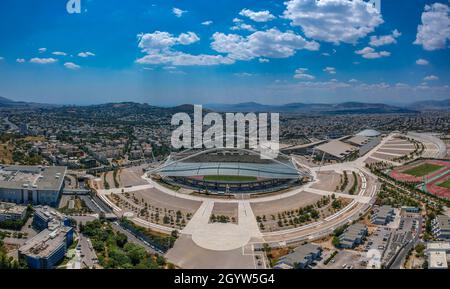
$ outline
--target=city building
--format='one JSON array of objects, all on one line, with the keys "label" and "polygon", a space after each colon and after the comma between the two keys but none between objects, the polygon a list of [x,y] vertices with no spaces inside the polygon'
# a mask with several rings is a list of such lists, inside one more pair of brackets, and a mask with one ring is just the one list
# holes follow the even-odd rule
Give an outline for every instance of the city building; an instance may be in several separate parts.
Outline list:
[{"label": "city building", "polygon": [[351,145],[339,140],[332,140],[332,141],[322,144],[316,147],[316,151],[319,151],[318,156],[327,160],[332,160],[343,161],[352,157],[353,156],[357,156],[358,152],[358,147]]},{"label": "city building", "polygon": [[322,248],[320,246],[308,243],[298,247],[291,253],[287,255],[280,258],[277,263],[274,267],[276,269],[302,269],[306,268],[310,265],[316,260],[320,258],[322,252]]},{"label": "city building", "polygon": [[406,206],[402,206],[401,208],[402,212],[409,213],[418,213],[420,212],[420,208],[416,207]]},{"label": "city building", "polygon": [[26,217],[27,207],[18,205],[11,203],[0,203],[0,222],[8,221],[9,220],[13,221],[22,220]]},{"label": "city building", "polygon": [[39,231],[46,230],[44,229],[54,230],[62,225],[69,226],[69,222],[68,218],[59,212],[47,206],[37,206],[33,209],[35,210],[32,223],[33,227]]},{"label": "city building", "polygon": [[351,225],[344,231],[342,235],[339,236],[340,243],[340,247],[345,248],[353,248],[361,244],[366,236],[368,232],[368,230],[366,226],[362,224],[357,223]]},{"label": "city building", "polygon": [[23,246],[19,248],[19,257],[25,260],[31,269],[53,269],[64,257],[67,251],[67,248],[73,243],[73,228],[65,226],[61,226],[54,230],[45,229],[34,237],[26,242]]},{"label": "city building", "polygon": [[432,222],[432,228],[434,236],[438,239],[445,240],[450,240],[450,217],[443,215],[438,215]]},{"label": "city building", "polygon": [[428,256],[428,268],[431,269],[446,269],[449,267],[450,261],[450,243],[448,242],[430,242],[432,243],[427,243],[426,253]]},{"label": "city building", "polygon": [[[356,147],[357,147],[359,156],[363,156],[364,155],[377,146],[381,141],[381,136],[374,133],[366,133],[362,132],[354,136],[344,140],[347,143]],[[372,136],[372,135],[376,135],[377,136]]]},{"label": "city building", "polygon": [[386,205],[379,207],[373,215],[371,219],[371,223],[378,225],[386,225],[393,220],[395,215],[394,210],[391,206]]},{"label": "city building", "polygon": [[19,166],[14,165],[10,166],[0,166],[0,200],[3,201],[21,204],[32,204],[37,205],[41,204],[55,206],[58,202],[60,196],[64,185],[64,179],[66,172],[66,167],[54,167],[32,166]]},{"label": "city building", "polygon": [[31,239],[27,241],[24,245],[19,248],[19,257],[26,261],[30,268],[35,269],[52,269],[62,260],[73,241],[73,229],[69,226],[69,222],[68,218],[54,209],[47,206],[37,206],[36,205],[32,224],[40,233]]}]

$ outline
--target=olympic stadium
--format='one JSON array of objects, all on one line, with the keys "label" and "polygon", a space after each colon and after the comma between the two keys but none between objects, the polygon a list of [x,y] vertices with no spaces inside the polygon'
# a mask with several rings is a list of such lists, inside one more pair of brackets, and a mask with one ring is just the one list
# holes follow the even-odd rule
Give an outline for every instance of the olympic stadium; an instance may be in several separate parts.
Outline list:
[{"label": "olympic stadium", "polygon": [[173,154],[166,160],[164,164],[150,172],[151,176],[169,184],[201,192],[215,193],[219,194],[232,193],[267,193],[282,190],[308,181],[311,178],[306,170],[297,166],[289,156],[281,155],[274,159],[262,159],[259,152],[247,149],[225,148],[217,148],[208,150],[194,151]]}]

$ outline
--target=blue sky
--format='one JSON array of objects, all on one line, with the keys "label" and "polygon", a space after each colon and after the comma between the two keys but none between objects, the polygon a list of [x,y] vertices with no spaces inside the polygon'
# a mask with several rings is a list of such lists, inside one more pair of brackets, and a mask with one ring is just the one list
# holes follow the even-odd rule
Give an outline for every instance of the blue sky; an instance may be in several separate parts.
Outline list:
[{"label": "blue sky", "polygon": [[157,105],[173,105],[187,103],[233,103],[251,101],[270,104],[281,104],[293,102],[337,102],[348,101],[402,103],[425,99],[442,99],[450,97],[450,57],[449,50],[450,26],[448,1],[406,0],[381,0],[381,14],[361,0],[294,0],[284,1],[246,0],[241,1],[219,0],[212,1],[154,0],[81,0],[81,14],[69,14],[66,10],[66,0],[43,1],[33,0],[1,0],[0,8],[0,96],[16,100],[65,104],[90,104],[123,101],[145,102]]}]

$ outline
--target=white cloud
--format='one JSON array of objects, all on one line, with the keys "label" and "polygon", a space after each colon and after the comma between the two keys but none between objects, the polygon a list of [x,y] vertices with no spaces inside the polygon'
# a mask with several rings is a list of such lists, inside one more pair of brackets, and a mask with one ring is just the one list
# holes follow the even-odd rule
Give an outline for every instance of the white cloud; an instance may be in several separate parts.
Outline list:
[{"label": "white cloud", "polygon": [[161,50],[169,48],[176,45],[189,45],[196,42],[201,39],[193,32],[182,33],[177,37],[167,32],[156,31],[152,33],[140,34],[139,33],[138,38],[139,42],[138,47],[145,51]]},{"label": "white cloud", "polygon": [[229,28],[234,31],[239,30],[246,30],[251,32],[255,32],[256,30],[253,26],[245,23],[239,22],[233,26]]},{"label": "white cloud", "polygon": [[250,35],[245,37],[235,34],[226,34],[217,32],[213,34],[213,41],[210,46],[219,53],[227,53],[230,58],[238,60],[249,60],[260,57],[271,58],[286,58],[294,55],[297,50],[303,49],[317,51],[320,46],[317,42],[305,40],[302,36],[298,35],[291,31],[282,32],[277,29],[273,28],[265,31],[258,31]]},{"label": "white cloud", "polygon": [[423,49],[430,51],[447,48],[447,40],[450,39],[450,21],[449,14],[450,10],[447,4],[439,3],[433,3],[435,4],[425,6],[425,9],[421,16],[422,24],[418,26],[418,30],[414,44],[422,45]]},{"label": "white cloud", "polygon": [[376,59],[384,57],[387,57],[391,55],[391,53],[386,51],[382,51],[378,52],[376,51],[371,47],[366,47],[362,49],[354,52],[359,55],[360,55],[364,58],[369,59]]},{"label": "white cloud", "polygon": [[47,48],[40,48],[38,49],[39,53],[45,53],[47,50]]},{"label": "white cloud", "polygon": [[439,80],[439,77],[438,77],[434,75],[430,75],[428,76],[427,76],[423,79],[426,81],[434,81]]},{"label": "white cloud", "polygon": [[332,89],[346,88],[350,87],[350,84],[342,82],[334,81],[327,81],[323,82],[317,81],[319,82],[314,82],[308,81],[310,82],[302,82],[298,83],[297,87],[300,88],[319,89],[323,89],[327,90]]},{"label": "white cloud", "polygon": [[309,70],[306,68],[299,68],[295,71],[294,78],[297,79],[308,80],[312,80],[316,78],[314,76],[307,73],[305,73]]},{"label": "white cloud", "polygon": [[54,51],[56,52],[52,52],[53,55],[60,56],[67,56],[67,53],[59,51]]},{"label": "white cloud", "polygon": [[368,90],[384,89],[387,89],[391,87],[390,85],[384,82],[380,82],[382,83],[378,83],[370,84],[362,83],[356,87],[359,89]]},{"label": "white cloud", "polygon": [[81,67],[78,65],[72,62],[67,62],[65,63],[64,64],[64,65],[67,69],[76,70],[80,69]]},{"label": "white cloud", "polygon": [[325,67],[327,68],[323,69],[323,71],[328,73],[331,74],[336,74],[336,69],[333,67]]},{"label": "white cloud", "polygon": [[187,13],[189,11],[182,10],[178,8],[175,8],[175,6],[172,10],[173,14],[177,17],[179,18],[183,16],[183,14]]},{"label": "white cloud", "polygon": [[183,71],[179,70],[169,70],[168,73],[178,75],[186,75],[187,73]]},{"label": "white cloud", "polygon": [[39,64],[50,64],[55,63],[59,60],[52,58],[33,58],[29,61],[32,63]]},{"label": "white cloud", "polygon": [[396,83],[395,86],[397,88],[409,88],[411,87],[407,84],[403,83]]},{"label": "white cloud", "polygon": [[323,0],[319,1],[313,0],[292,0],[285,2],[287,7],[284,13],[285,18],[291,20],[291,26],[299,26],[307,37],[317,40],[320,40],[337,44],[341,42],[355,44],[361,38],[374,31],[376,27],[383,23],[382,16],[372,5],[365,1],[359,0]]},{"label": "white cloud", "polygon": [[205,26],[209,26],[209,25],[213,24],[213,21],[209,20],[207,21],[205,21],[201,23],[201,24]]},{"label": "white cloud", "polygon": [[418,59],[416,62],[417,65],[428,65],[429,63],[429,61],[424,59]]},{"label": "white cloud", "polygon": [[244,9],[240,11],[239,15],[247,17],[256,22],[267,22],[272,20],[276,18],[275,16],[270,13],[271,12],[267,10],[261,11],[253,11],[249,9]]},{"label": "white cloud", "polygon": [[396,39],[402,35],[396,28],[393,32],[392,30],[392,34],[381,36],[371,36],[370,39],[370,46],[374,46],[377,47],[392,44],[398,43]]},{"label": "white cloud", "polygon": [[138,47],[147,55],[135,61],[140,64],[162,64],[176,66],[201,65],[209,66],[207,65],[229,64],[234,63],[234,60],[220,55],[205,55],[207,54],[194,55],[175,50],[173,47],[179,45],[189,45],[201,40],[194,32],[181,33],[179,36],[175,36],[167,32],[156,31],[153,33],[139,34],[138,37],[139,42]]},{"label": "white cloud", "polygon": [[196,42],[200,40],[200,38],[193,32],[190,32],[186,33],[181,33],[178,38],[177,40],[178,42],[179,43],[183,45],[189,45]]},{"label": "white cloud", "polygon": [[95,54],[91,52],[87,51],[89,52],[81,52],[77,55],[80,57],[84,58],[91,57],[95,56]]},{"label": "white cloud", "polygon": [[19,63],[25,63],[26,61],[26,60],[22,58],[20,58],[16,59],[16,62]]},{"label": "white cloud", "polygon": [[270,62],[270,60],[266,58],[260,58],[257,60],[261,63],[266,63]]},{"label": "white cloud", "polygon": [[235,76],[240,77],[249,77],[253,76],[253,74],[245,72],[241,72],[243,73],[234,73]]}]

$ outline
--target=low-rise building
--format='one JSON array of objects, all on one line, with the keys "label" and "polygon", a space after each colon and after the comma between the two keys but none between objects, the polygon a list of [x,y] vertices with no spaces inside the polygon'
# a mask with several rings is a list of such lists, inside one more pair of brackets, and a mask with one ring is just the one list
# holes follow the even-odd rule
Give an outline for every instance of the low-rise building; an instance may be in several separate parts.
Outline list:
[{"label": "low-rise building", "polygon": [[373,215],[371,219],[371,223],[378,225],[386,225],[393,220],[395,215],[394,210],[391,206],[385,205],[378,208],[378,209]]},{"label": "low-rise building", "polygon": [[69,222],[68,218],[59,212],[47,206],[37,206],[33,209],[35,209],[32,226],[39,231],[47,229],[53,230],[62,225],[68,226]]},{"label": "low-rise building", "polygon": [[450,243],[448,242],[433,242],[431,243],[427,243],[426,253],[428,256],[428,268],[431,269],[446,269],[449,267],[450,261]]},{"label": "low-rise building", "polygon": [[349,226],[339,237],[339,243],[341,248],[353,248],[361,244],[366,236],[367,236],[368,230],[366,226],[362,224],[358,223]]},{"label": "low-rise building", "polygon": [[323,153],[324,159],[343,161],[351,157],[352,156],[356,156],[358,153],[358,148],[352,145],[346,143],[339,140],[333,140],[329,142],[315,147],[315,149]]},{"label": "low-rise building", "polygon": [[32,166],[6,166],[0,165],[0,200],[7,202],[22,204],[47,205],[56,206],[59,200],[64,184],[64,179],[66,172],[66,167],[54,167]]},{"label": "low-rise building", "polygon": [[31,269],[52,269],[63,259],[67,251],[67,248],[73,243],[73,228],[65,226],[61,226],[52,231],[47,228],[34,237],[26,242],[23,246],[19,248],[19,257],[25,260]]},{"label": "low-rise building", "polygon": [[23,246],[19,248],[19,257],[25,260],[30,268],[35,269],[52,269],[63,259],[67,251],[67,248],[73,243],[73,228],[69,226],[69,221],[67,217],[55,210],[47,206],[36,206],[32,226],[41,232],[40,233],[26,242]]},{"label": "low-rise building", "polygon": [[302,269],[306,268],[310,265],[321,256],[322,249],[320,246],[308,243],[298,247],[291,253],[287,255],[280,258],[274,268],[279,269]]},{"label": "low-rise building", "polygon": [[403,206],[401,208],[402,212],[407,213],[418,213],[420,212],[420,208],[419,207]]},{"label": "low-rise building", "polygon": [[432,230],[434,235],[437,239],[446,240],[450,240],[450,217],[443,215],[438,215],[432,222]]},{"label": "low-rise building", "polygon": [[0,203],[0,222],[9,221],[7,220],[15,221],[22,220],[26,217],[27,207],[18,205],[11,203]]},{"label": "low-rise building", "polygon": [[358,148],[358,155],[361,156],[365,155],[367,153],[374,148],[381,142],[381,138],[378,134],[378,136],[373,136],[369,133],[366,134],[364,131],[344,141]]}]

